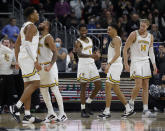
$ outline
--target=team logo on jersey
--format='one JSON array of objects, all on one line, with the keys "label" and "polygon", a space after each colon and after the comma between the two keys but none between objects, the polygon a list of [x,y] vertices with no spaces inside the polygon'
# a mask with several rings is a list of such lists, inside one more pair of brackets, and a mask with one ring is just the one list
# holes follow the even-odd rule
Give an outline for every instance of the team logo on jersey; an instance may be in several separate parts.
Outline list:
[{"label": "team logo on jersey", "polygon": [[4,59],[7,61],[9,61],[9,55],[8,54],[4,54]]}]

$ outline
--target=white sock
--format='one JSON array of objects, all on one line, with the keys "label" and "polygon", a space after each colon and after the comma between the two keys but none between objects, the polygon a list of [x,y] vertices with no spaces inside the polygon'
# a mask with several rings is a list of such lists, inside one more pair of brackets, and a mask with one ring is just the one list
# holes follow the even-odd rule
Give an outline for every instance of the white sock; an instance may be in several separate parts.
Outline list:
[{"label": "white sock", "polygon": [[23,104],[20,100],[16,103],[17,108],[20,109]]},{"label": "white sock", "polygon": [[59,108],[60,114],[65,114],[64,111],[63,100],[60,92],[58,86],[53,86],[55,87],[51,87],[51,89],[56,98],[57,102]]},{"label": "white sock", "polygon": [[143,106],[143,111],[148,110],[148,106],[149,105],[145,104]]},{"label": "white sock", "polygon": [[110,108],[108,107],[106,107],[103,113],[106,114],[110,114]]},{"label": "white sock", "polygon": [[25,116],[32,114],[30,112],[30,110],[25,110]]},{"label": "white sock", "polygon": [[135,100],[131,99],[130,98],[129,103],[134,105],[134,101]]},{"label": "white sock", "polygon": [[86,101],[86,103],[91,103],[93,100],[90,98],[89,97]]},{"label": "white sock", "polygon": [[126,111],[127,112],[131,111],[131,109],[128,103],[125,105]]},{"label": "white sock", "polygon": [[45,103],[48,110],[48,114],[55,114],[54,109],[53,111],[53,107],[51,101],[50,95],[48,89],[49,88],[40,88],[40,91],[43,97],[43,99]]},{"label": "white sock", "polygon": [[85,109],[85,104],[81,104],[81,110]]}]

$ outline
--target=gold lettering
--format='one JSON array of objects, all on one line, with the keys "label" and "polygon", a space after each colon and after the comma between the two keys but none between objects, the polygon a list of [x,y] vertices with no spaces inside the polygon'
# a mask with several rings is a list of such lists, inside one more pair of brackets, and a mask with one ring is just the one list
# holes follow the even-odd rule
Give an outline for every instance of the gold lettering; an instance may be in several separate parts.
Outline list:
[{"label": "gold lettering", "polygon": [[92,48],[92,46],[88,46],[83,49],[86,50]]},{"label": "gold lettering", "polygon": [[141,51],[146,51],[146,45],[141,45]]},{"label": "gold lettering", "polygon": [[149,43],[149,41],[141,40],[139,40],[138,43],[150,44]]}]

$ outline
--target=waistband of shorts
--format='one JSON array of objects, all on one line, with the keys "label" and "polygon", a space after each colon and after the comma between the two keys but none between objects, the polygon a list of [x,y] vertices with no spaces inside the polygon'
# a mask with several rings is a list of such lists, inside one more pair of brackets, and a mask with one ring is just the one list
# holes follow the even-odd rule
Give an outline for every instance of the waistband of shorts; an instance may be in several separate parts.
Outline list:
[{"label": "waistband of shorts", "polygon": [[131,60],[132,62],[145,61],[149,60],[149,59],[148,55],[147,57],[132,57]]},{"label": "waistband of shorts", "polygon": [[50,62],[44,62],[39,64],[43,65],[46,65],[52,63]]}]

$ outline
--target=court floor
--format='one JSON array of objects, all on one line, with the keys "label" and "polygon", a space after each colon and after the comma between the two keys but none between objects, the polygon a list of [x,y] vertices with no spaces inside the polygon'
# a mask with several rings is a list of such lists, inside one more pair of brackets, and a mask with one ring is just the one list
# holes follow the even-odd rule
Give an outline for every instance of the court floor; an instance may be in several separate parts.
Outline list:
[{"label": "court floor", "polygon": [[[137,113],[133,116],[129,118],[125,119],[121,119],[120,115],[121,116],[123,112],[112,112],[112,117],[105,120],[97,118],[98,113],[96,113],[91,117],[87,119],[88,118],[81,118],[79,112],[69,112],[67,113],[68,117],[68,120],[62,123],[54,123],[26,124],[19,124],[12,118],[10,114],[1,114],[0,117],[0,131],[6,131],[4,130],[15,131],[23,130],[26,131],[36,130],[39,131],[165,131],[165,113],[158,113],[156,118],[143,118],[141,117],[141,113]],[[39,117],[43,119],[47,115],[44,113],[35,113],[37,114],[32,114]]]}]

